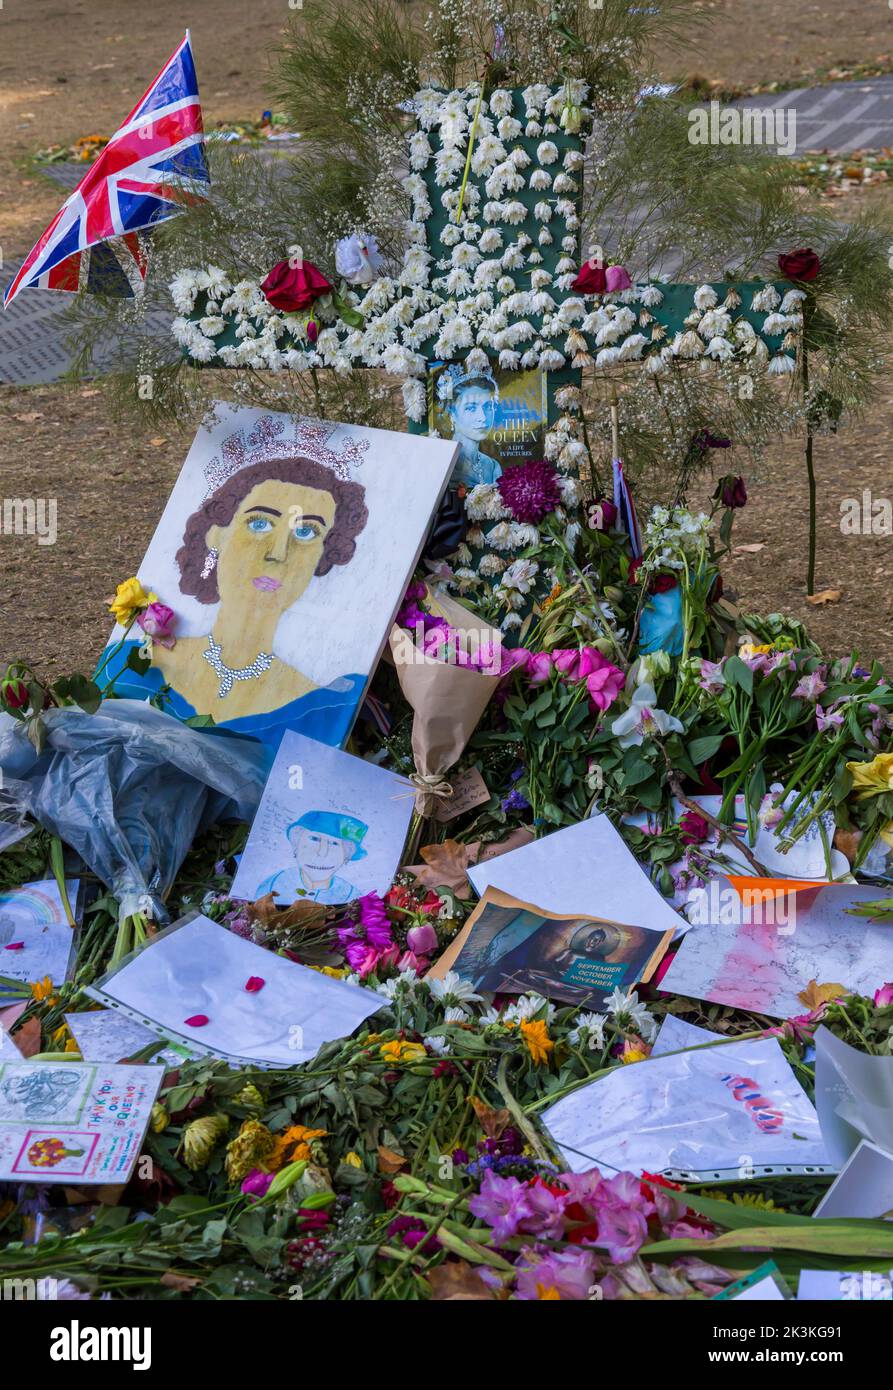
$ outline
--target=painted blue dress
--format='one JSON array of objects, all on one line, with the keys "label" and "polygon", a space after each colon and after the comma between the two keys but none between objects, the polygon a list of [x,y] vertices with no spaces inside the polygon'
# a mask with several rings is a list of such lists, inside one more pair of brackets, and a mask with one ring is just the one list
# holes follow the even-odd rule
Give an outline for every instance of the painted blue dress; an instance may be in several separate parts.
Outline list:
[{"label": "painted blue dress", "polygon": [[[250,737],[266,745],[275,753],[285,730],[293,730],[328,745],[341,747],[351,727],[366,684],[366,677],[357,673],[338,678],[329,685],[309,692],[288,704],[271,711],[220,722],[218,727]],[[126,668],[129,652],[139,649],[141,642],[127,642],[112,658],[102,672],[100,683],[103,689],[114,680],[114,694],[122,698],[146,700],[159,691],[166,682],[160,669],[152,666],[143,676]],[[183,720],[195,717],[196,711],[183,696],[172,690],[163,697],[161,709]]]}]

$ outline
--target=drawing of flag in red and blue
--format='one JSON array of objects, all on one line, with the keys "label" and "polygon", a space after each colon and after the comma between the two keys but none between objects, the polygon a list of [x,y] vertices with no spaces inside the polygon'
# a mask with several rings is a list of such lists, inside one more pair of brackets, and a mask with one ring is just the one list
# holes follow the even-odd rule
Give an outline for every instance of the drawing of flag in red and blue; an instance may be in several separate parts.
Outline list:
[{"label": "drawing of flag in red and blue", "polygon": [[203,121],[189,31],[184,39],[47,228],[6,289],[3,306],[8,306],[24,287],[133,295],[146,274],[146,247],[140,235],[181,210],[184,197],[195,196],[196,186],[210,182],[203,147]]}]

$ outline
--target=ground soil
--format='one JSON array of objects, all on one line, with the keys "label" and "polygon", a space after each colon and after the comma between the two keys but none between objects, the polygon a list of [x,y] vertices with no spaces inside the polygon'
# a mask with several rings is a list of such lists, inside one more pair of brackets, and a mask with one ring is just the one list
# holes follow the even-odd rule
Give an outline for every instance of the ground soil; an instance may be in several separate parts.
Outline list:
[{"label": "ground soil", "polygon": [[[271,51],[292,13],[284,0],[192,0],[191,5],[157,0],[4,0],[0,17],[0,248],[7,259],[25,253],[59,206],[59,189],[27,165],[36,149],[96,131],[111,132],[190,23],[207,124],[258,114],[270,101],[264,87]],[[91,667],[108,631],[103,598],[138,564],[181,463],[195,422],[183,422],[184,432],[124,437],[111,421],[99,387],[63,384],[27,389],[0,387],[0,467],[4,495],[58,499],[58,541],[42,547],[34,537],[0,535],[0,660],[21,657],[55,674]],[[740,551],[730,558],[725,579],[746,609],[789,612],[804,619],[823,646],[838,653],[854,645],[893,666],[893,597],[887,584],[891,538],[840,535],[840,502],[869,488],[875,496],[889,496],[893,484],[889,445],[893,434],[893,376],[866,420],[837,437],[818,441],[819,515],[818,587],[839,590],[840,599],[814,609],[805,597],[806,481],[800,445],[784,443],[772,449],[756,475],[748,476],[750,503],[739,516],[735,543],[763,548]],[[743,86],[777,78],[805,86],[811,71],[875,60],[893,48],[893,12],[878,0],[850,0],[845,11],[800,0],[753,0],[748,5],[721,0],[704,6],[717,21],[694,53],[668,63],[663,76],[676,77],[694,71]]]}]

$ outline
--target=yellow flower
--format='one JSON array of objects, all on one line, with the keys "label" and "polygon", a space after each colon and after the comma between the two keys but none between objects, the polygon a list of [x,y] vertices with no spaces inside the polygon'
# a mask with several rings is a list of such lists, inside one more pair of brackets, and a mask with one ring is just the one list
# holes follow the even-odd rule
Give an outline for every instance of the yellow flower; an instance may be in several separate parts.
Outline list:
[{"label": "yellow flower", "polygon": [[255,1168],[265,1171],[270,1169],[270,1159],[276,1147],[276,1141],[269,1129],[256,1119],[248,1119],[243,1122],[237,1135],[227,1146],[225,1165],[227,1176],[232,1184],[238,1184]]},{"label": "yellow flower", "polygon": [[623,1064],[638,1062],[647,1059],[650,1054],[640,1039],[631,1040],[629,1039],[624,1042],[621,1060]]},{"label": "yellow flower", "polygon": [[363,1165],[360,1157],[355,1151],[351,1151],[345,1155],[343,1161],[354,1168],[361,1169]]},{"label": "yellow flower", "polygon": [[132,577],[117,586],[116,593],[109,606],[109,610],[121,626],[127,626],[137,611],[156,601],[157,596],[151,593],[147,594],[138,578]]},{"label": "yellow flower", "polygon": [[382,1056],[385,1060],[394,1064],[400,1064],[407,1065],[426,1057],[426,1050],[422,1044],[409,1042],[401,1040],[392,1040],[381,1045],[380,1050]]},{"label": "yellow flower", "polygon": [[37,1002],[47,1002],[51,1007],[56,1001],[53,991],[53,982],[48,974],[39,981],[35,982],[31,985],[31,990],[32,998]]},{"label": "yellow flower", "polygon": [[274,1172],[285,1163],[303,1160],[310,1161],[313,1157],[311,1142],[326,1136],[328,1132],[322,1129],[311,1129],[301,1125],[295,1125],[286,1130],[284,1134],[276,1137],[266,1166]]},{"label": "yellow flower", "polygon": [[772,644],[762,644],[744,643],[738,650],[738,656],[744,660],[753,658],[754,656],[771,652],[773,648]]},{"label": "yellow flower", "polygon": [[561,585],[556,582],[553,586],[548,595],[543,601],[541,606],[543,610],[547,609],[559,596],[562,591]]},{"label": "yellow flower", "polygon": [[350,973],[346,967],[339,968],[328,966],[310,966],[310,968],[322,974],[334,979],[343,979]]},{"label": "yellow flower", "polygon": [[853,778],[853,788],[857,793],[857,798],[861,800],[887,792],[893,792],[893,753],[879,753],[869,762],[848,762],[846,765]]},{"label": "yellow flower", "polygon": [[170,1117],[164,1105],[156,1101],[152,1106],[150,1126],[153,1133],[161,1133],[168,1125],[170,1121]]},{"label": "yellow flower", "polygon": [[553,1285],[546,1286],[537,1281],[537,1299],[541,1301],[560,1301],[560,1295],[557,1288]]},{"label": "yellow flower", "polygon": [[183,1160],[187,1168],[194,1172],[205,1167],[217,1142],[227,1130],[229,1123],[227,1116],[216,1114],[194,1120],[184,1130],[182,1140]]},{"label": "yellow flower", "polygon": [[237,1103],[259,1116],[265,1108],[265,1102],[262,1094],[253,1083],[247,1083],[237,1094],[234,1098]]},{"label": "yellow flower", "polygon": [[554,1047],[554,1042],[549,1038],[546,1020],[521,1020],[520,1029],[531,1058],[536,1065],[548,1063],[550,1053]]}]

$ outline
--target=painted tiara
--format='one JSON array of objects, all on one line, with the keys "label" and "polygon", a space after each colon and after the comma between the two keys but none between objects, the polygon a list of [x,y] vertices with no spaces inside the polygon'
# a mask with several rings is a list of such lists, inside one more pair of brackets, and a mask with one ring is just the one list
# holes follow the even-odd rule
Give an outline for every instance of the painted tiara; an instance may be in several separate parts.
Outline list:
[{"label": "painted tiara", "polygon": [[329,447],[329,440],[340,426],[304,417],[297,419],[291,438],[286,430],[286,417],[269,414],[260,417],[250,430],[237,430],[224,439],[219,453],[205,465],[204,474],[208,485],[206,495],[212,493],[237,472],[254,464],[298,455],[319,463],[332,471],[340,481],[349,481],[362,462],[370,441],[347,438],[336,448]]}]

